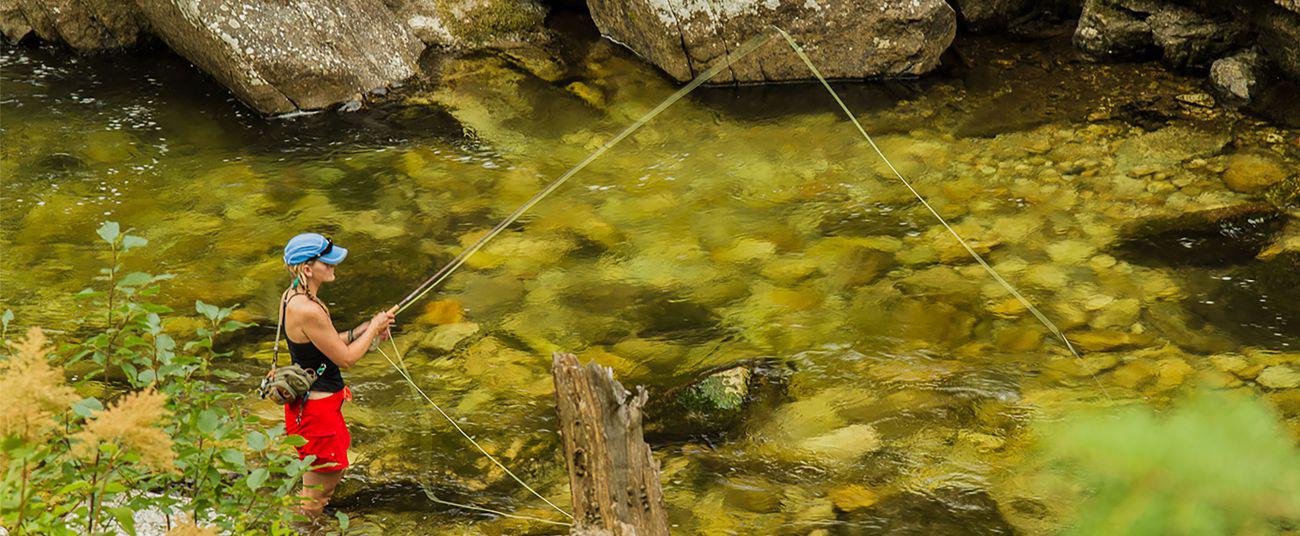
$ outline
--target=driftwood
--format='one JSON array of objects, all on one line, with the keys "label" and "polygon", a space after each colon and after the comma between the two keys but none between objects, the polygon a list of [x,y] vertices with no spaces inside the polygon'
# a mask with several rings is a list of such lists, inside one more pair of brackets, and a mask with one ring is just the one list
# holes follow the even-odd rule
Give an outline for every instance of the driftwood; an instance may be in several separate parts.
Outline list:
[{"label": "driftwood", "polygon": [[666,512],[659,480],[659,468],[642,436],[642,408],[648,398],[645,389],[638,387],[632,395],[613,376],[612,370],[594,363],[582,366],[573,354],[555,352],[553,356],[553,372],[562,439],[570,480],[575,521],[571,535],[656,536],[669,534]]}]

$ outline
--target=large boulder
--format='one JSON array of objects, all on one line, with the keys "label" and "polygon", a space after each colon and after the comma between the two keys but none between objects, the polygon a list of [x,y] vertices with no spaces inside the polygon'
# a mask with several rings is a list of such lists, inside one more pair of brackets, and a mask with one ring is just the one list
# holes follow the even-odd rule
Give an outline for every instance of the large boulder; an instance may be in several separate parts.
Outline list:
[{"label": "large boulder", "polygon": [[45,41],[61,42],[78,51],[89,52],[127,47],[135,44],[141,32],[141,20],[136,5],[130,1],[116,0],[2,0],[0,4],[0,30],[9,42],[18,42],[32,32]]},{"label": "large boulder", "polygon": [[556,81],[567,74],[559,56],[556,36],[545,25],[550,9],[538,0],[386,0],[401,21],[424,43],[450,55],[488,50],[500,53],[516,65],[547,81]]},{"label": "large boulder", "polygon": [[[1272,62],[1284,75],[1292,80],[1300,81],[1300,11],[1294,7],[1295,1],[1285,8],[1272,5],[1265,6],[1257,10],[1252,18],[1252,23],[1257,31],[1259,44],[1267,53]],[[1280,0],[1280,4],[1286,5]]]},{"label": "large boulder", "polygon": [[[815,65],[829,78],[853,78],[915,76],[933,70],[955,35],[956,17],[952,8],[942,0],[728,0],[716,2],[678,2],[658,0],[588,0],[591,16],[602,34],[624,45],[677,80],[689,81],[714,61],[752,37],[776,25],[790,33],[805,48]],[[807,68],[778,38],[712,79],[714,83],[800,80],[812,78]]]},{"label": "large boulder", "polygon": [[1159,53],[1169,65],[1179,68],[1203,68],[1215,59],[1240,46],[1247,36],[1247,25],[1232,13],[1224,11],[1196,10],[1167,0],[1086,0],[1074,37],[1074,44],[1087,55],[1098,60],[1139,59]]},{"label": "large boulder", "polygon": [[1041,21],[1059,21],[1064,18],[1074,18],[1078,13],[1078,4],[1072,0],[950,0],[965,28],[977,33],[992,33],[1006,31],[1013,33],[1022,33],[1025,27]]},{"label": "large boulder", "polygon": [[381,0],[337,0],[329,2],[294,0],[13,0],[0,6],[0,27],[8,40],[16,42],[32,31],[46,41],[63,43],[80,52],[95,52],[132,46],[145,31],[157,36],[174,50],[231,90],[242,101],[264,114],[325,108],[335,103],[352,100],[373,89],[380,88],[414,75],[424,45]]},{"label": "large boulder", "polygon": [[454,49],[474,49],[516,42],[533,42],[546,36],[545,19],[549,12],[548,8],[536,0],[387,0],[388,4],[403,22],[426,44]]},{"label": "large boulder", "polygon": [[1037,3],[1032,0],[952,0],[954,5],[966,26],[975,31],[997,30],[1006,28],[1011,21],[1023,15]]},{"label": "large boulder", "polygon": [[394,23],[395,15],[377,0],[337,0],[325,3],[294,1],[259,0],[250,2],[231,0],[136,0],[152,31],[178,53],[222,83],[244,102],[263,113],[282,113],[300,109],[318,109],[358,97],[367,91],[409,78],[417,72],[417,63],[424,46],[404,25]]}]

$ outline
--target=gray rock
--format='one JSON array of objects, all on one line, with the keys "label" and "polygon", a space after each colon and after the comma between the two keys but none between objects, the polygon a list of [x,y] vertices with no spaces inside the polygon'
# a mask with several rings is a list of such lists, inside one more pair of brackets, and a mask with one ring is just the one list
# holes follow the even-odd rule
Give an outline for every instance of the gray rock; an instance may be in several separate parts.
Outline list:
[{"label": "gray rock", "polygon": [[33,29],[24,16],[20,4],[15,0],[0,0],[0,34],[6,42],[13,44],[17,43],[33,32]]},{"label": "gray rock", "polygon": [[949,2],[958,12],[964,28],[976,33],[993,33],[1005,31],[1015,35],[1047,35],[1041,32],[1044,26],[1054,26],[1065,20],[1078,18],[1080,2],[1076,0],[950,0]]},{"label": "gray rock", "polygon": [[1225,15],[1213,16],[1182,6],[1172,4],[1163,6],[1151,15],[1146,22],[1151,27],[1154,44],[1162,49],[1165,62],[1173,67],[1185,69],[1205,67],[1214,59],[1239,46],[1246,34],[1247,28],[1245,23]]},{"label": "gray rock", "polygon": [[1215,61],[1212,65],[1210,71],[1210,81],[1216,92],[1228,102],[1234,104],[1243,104],[1248,102],[1257,95],[1260,84],[1260,78],[1265,74],[1265,61],[1256,49],[1248,49]]},{"label": "gray rock", "polygon": [[389,0],[388,4],[413,33],[426,44],[462,50],[499,46],[507,42],[536,42],[549,39],[549,32],[544,25],[549,9],[536,0]]},{"label": "gray rock", "polygon": [[1037,3],[1033,0],[953,0],[954,6],[960,14],[966,26],[973,31],[979,32],[994,31],[1004,29],[1014,20],[1024,15]]},{"label": "gray rock", "polygon": [[1145,20],[1149,12],[1132,10],[1112,4],[1106,0],[1086,0],[1073,39],[1074,45],[1091,58],[1099,60],[1117,60],[1134,59],[1146,56],[1156,49],[1151,29]]},{"label": "gray rock", "polygon": [[1270,5],[1258,10],[1252,19],[1252,23],[1258,34],[1257,40],[1273,64],[1284,75],[1292,80],[1300,81],[1300,14],[1292,8],[1285,9]]},{"label": "gray rock", "polygon": [[0,19],[6,39],[15,42],[22,39],[26,34],[34,31],[42,40],[64,43],[77,51],[88,52],[127,47],[135,44],[141,32],[141,21],[137,7],[133,2],[119,0],[7,0],[0,9]]},{"label": "gray rock", "polygon": [[[677,80],[687,82],[713,61],[774,24],[791,33],[828,78],[848,78],[914,76],[933,70],[955,35],[956,14],[943,0],[718,0],[711,2],[673,2],[665,0],[588,0],[591,16],[602,34],[624,45]],[[714,83],[801,80],[812,78],[808,70],[779,38],[712,79]]]},{"label": "gray rock", "polygon": [[1108,60],[1144,58],[1160,51],[1167,64],[1179,68],[1197,68],[1206,66],[1209,62],[1241,44],[1247,33],[1247,24],[1229,14],[1195,9],[1164,0],[1087,0],[1074,36],[1075,45],[1094,59]]},{"label": "gray rock", "polygon": [[324,3],[302,1],[245,3],[234,0],[137,0],[138,6],[153,32],[175,51],[218,80],[248,105],[264,113],[283,113],[299,109],[320,109],[351,99],[370,90],[413,76],[423,45],[404,25],[394,23],[395,15],[377,0],[340,0]]}]

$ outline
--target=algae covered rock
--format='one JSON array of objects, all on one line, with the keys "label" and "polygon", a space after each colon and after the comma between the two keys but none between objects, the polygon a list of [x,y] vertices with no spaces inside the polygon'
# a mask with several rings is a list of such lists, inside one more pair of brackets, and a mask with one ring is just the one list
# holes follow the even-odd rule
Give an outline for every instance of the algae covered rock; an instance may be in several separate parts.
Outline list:
[{"label": "algae covered rock", "polygon": [[783,394],[789,373],[788,366],[774,361],[753,360],[734,364],[713,372],[694,382],[658,393],[652,392],[646,411],[645,431],[649,441],[664,441],[698,437],[714,437],[725,435],[739,426],[755,404],[761,405],[773,403]]},{"label": "algae covered rock", "polygon": [[1288,172],[1272,155],[1257,153],[1238,153],[1229,156],[1225,163],[1226,169],[1222,178],[1229,188],[1235,191],[1248,193],[1263,191],[1287,178]]},{"label": "algae covered rock", "polygon": [[1283,228],[1288,216],[1266,203],[1248,203],[1228,207],[1194,212],[1171,218],[1154,219],[1130,225],[1116,245],[1116,252],[1128,259],[1141,262],[1154,262],[1172,265],[1216,266],[1236,264],[1253,260],[1274,238]]},{"label": "algae covered rock", "polygon": [[1127,173],[1143,167],[1152,167],[1159,168],[1168,167],[1193,158],[1213,156],[1224,148],[1230,140],[1226,134],[1181,126],[1169,126],[1153,132],[1142,134],[1126,140],[1120,145],[1115,154],[1116,170],[1122,173]]},{"label": "algae covered rock", "polygon": [[1255,379],[1256,382],[1265,387],[1272,389],[1292,389],[1300,387],[1300,373],[1291,367],[1282,365],[1264,368]]}]

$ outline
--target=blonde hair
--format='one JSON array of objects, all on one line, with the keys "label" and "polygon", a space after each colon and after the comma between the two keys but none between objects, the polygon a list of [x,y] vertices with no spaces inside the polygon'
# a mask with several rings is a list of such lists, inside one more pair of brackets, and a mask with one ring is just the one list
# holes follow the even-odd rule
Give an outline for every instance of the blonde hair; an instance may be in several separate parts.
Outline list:
[{"label": "blonde hair", "polygon": [[306,283],[307,277],[305,273],[307,266],[310,261],[286,266],[289,272],[294,277],[288,290],[296,293],[300,292],[307,295],[310,299],[318,304],[328,313],[329,311],[328,307],[314,294]]}]

